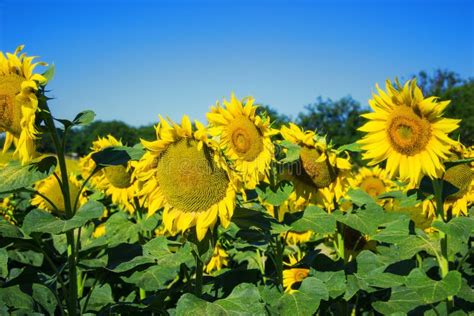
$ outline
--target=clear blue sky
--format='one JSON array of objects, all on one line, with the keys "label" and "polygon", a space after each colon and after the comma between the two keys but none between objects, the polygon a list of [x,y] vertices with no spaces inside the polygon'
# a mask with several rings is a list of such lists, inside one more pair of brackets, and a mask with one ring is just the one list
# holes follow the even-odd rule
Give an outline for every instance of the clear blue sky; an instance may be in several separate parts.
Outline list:
[{"label": "clear blue sky", "polygon": [[179,120],[184,113],[202,121],[210,105],[234,91],[239,96],[253,95],[257,101],[269,105],[286,114],[296,114],[319,96],[336,99],[349,94],[365,105],[377,83],[396,76],[404,78],[421,70],[431,71],[440,67],[456,71],[464,77],[474,76],[474,1],[451,0],[447,1],[245,1],[111,1],[46,1],[0,0],[0,51],[13,51],[18,44],[26,43],[26,51],[56,65],[56,76],[50,87],[56,99],[51,105],[56,117],[71,118],[82,109],[94,109],[101,120],[119,119],[134,125],[156,123],[159,113]]}]

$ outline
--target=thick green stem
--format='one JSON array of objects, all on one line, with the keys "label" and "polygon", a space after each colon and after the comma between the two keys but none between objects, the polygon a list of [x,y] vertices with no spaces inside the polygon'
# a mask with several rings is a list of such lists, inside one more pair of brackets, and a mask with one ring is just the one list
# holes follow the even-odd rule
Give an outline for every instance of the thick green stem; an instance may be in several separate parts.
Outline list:
[{"label": "thick green stem", "polygon": [[[438,179],[434,179],[432,182],[433,186],[435,199],[436,203],[436,212],[438,220],[445,222],[447,222],[448,218],[447,214],[444,214],[443,188],[443,184],[442,180]],[[442,278],[446,277],[449,272],[448,242],[448,237],[443,231],[439,231],[440,242],[441,254],[438,259]],[[453,297],[449,296],[447,300],[448,313],[451,308],[453,304]]]},{"label": "thick green stem", "polygon": [[202,260],[198,257],[200,256],[196,256],[196,269],[195,288],[195,294],[197,297],[201,297],[202,293],[203,278],[203,274],[204,266]]},{"label": "thick green stem", "polygon": [[283,255],[285,246],[284,245],[281,241],[279,236],[277,236],[275,241],[276,255],[275,262],[277,274],[278,281],[278,285],[282,290],[283,288]]},{"label": "thick green stem", "polygon": [[[67,219],[72,218],[74,214],[72,209],[69,185],[68,175],[63,144],[60,140],[55,125],[54,120],[49,110],[47,103],[44,101],[43,108],[48,112],[45,116],[45,122],[48,128],[55,147],[58,161],[61,173],[61,189],[63,194],[65,210],[64,209]],[[77,280],[76,257],[76,253],[74,235],[74,230],[66,232],[68,248],[68,256],[69,286],[68,309],[69,315],[73,316],[77,315],[77,304],[78,300],[77,296],[78,292]]]}]

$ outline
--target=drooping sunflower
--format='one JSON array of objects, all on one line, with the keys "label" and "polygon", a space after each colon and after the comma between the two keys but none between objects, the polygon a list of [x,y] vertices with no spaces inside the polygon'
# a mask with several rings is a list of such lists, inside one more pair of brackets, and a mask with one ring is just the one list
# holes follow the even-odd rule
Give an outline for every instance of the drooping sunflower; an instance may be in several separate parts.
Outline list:
[{"label": "drooping sunflower", "polygon": [[349,180],[352,188],[359,188],[369,194],[372,198],[376,199],[379,195],[390,191],[395,188],[395,184],[390,178],[386,170],[379,167],[380,166],[376,166],[372,168],[368,168],[364,167],[360,168],[355,176]]},{"label": "drooping sunflower", "polygon": [[247,189],[254,189],[259,182],[268,178],[268,174],[270,167],[270,163],[274,157],[274,145],[271,140],[271,136],[276,132],[270,126],[270,119],[256,114],[257,106],[254,106],[254,100],[251,96],[240,101],[232,93],[230,102],[224,100],[225,109],[218,103],[214,108],[213,106],[207,116],[211,126],[209,132],[219,140],[219,146],[223,151],[225,156],[229,159],[240,176],[242,181]]},{"label": "drooping sunflower", "polygon": [[166,230],[172,234],[183,232],[196,226],[197,239],[202,240],[208,230],[214,227],[219,217],[222,226],[227,227],[233,214],[237,189],[225,162],[219,154],[216,144],[207,138],[207,133],[204,126],[197,121],[195,131],[188,117],[184,115],[181,125],[167,121],[160,117],[160,121],[156,128],[157,141],[141,141],[148,151],[139,162],[136,172],[138,178],[144,183],[142,193],[147,197],[149,214],[152,214],[163,207],[163,222]]},{"label": "drooping sunflower", "polygon": [[[308,201],[324,208],[329,212],[334,210],[338,202],[346,193],[350,186],[349,181],[351,174],[351,165],[349,155],[345,153],[345,157],[341,157],[341,153],[339,153],[326,143],[325,137],[318,136],[314,131],[304,131],[292,122],[288,126],[283,126],[280,132],[283,138],[300,146],[300,158],[296,170],[293,168],[291,172],[291,177],[296,189],[303,187],[305,192],[308,192]],[[304,186],[297,185],[304,182]]]},{"label": "drooping sunflower", "polygon": [[31,160],[35,155],[35,140],[38,136],[39,132],[35,125],[36,113],[38,109],[38,101],[36,93],[40,85],[46,84],[46,79],[40,74],[33,73],[35,67],[44,63],[33,63],[34,57],[28,57],[24,54],[19,55],[23,49],[23,45],[17,48],[13,54],[0,52],[0,133],[6,132],[6,136],[4,144],[3,151],[5,152],[14,144],[16,148],[14,154],[23,164]]},{"label": "drooping sunflower", "polygon": [[442,161],[448,158],[449,149],[456,142],[449,138],[448,134],[458,128],[459,120],[449,119],[441,117],[445,109],[451,101],[440,101],[435,97],[424,98],[421,90],[417,85],[415,80],[405,82],[403,88],[398,82],[395,88],[390,81],[386,82],[386,93],[377,86],[378,95],[374,94],[369,103],[373,112],[361,115],[369,120],[358,130],[368,133],[358,142],[364,151],[363,158],[369,160],[369,167],[386,160],[386,168],[391,178],[398,174],[402,181],[409,181],[411,186],[415,186],[424,174],[432,178],[439,176],[444,170]]},{"label": "drooping sunflower", "polygon": [[[91,177],[90,182],[92,186],[110,196],[113,203],[131,213],[135,212],[134,199],[137,195],[139,187],[138,183],[133,175],[134,168],[137,162],[135,161],[130,161],[123,165],[109,166],[104,168]],[[93,154],[109,147],[119,147],[123,146],[122,142],[111,135],[104,137],[100,137],[92,143],[91,153],[81,159],[80,164],[82,168],[83,177],[86,178],[92,173],[96,166],[92,158]]]},{"label": "drooping sunflower", "polygon": [[[65,212],[65,207],[64,200],[61,188],[55,176],[51,175],[35,184],[35,189],[42,195],[36,195],[31,199],[31,204],[50,212],[56,211]],[[69,192],[71,200],[71,207],[73,207],[73,203],[78,199],[77,208],[84,204],[87,200],[85,196],[79,194],[81,186],[81,182],[72,174],[68,177],[69,181]],[[46,196],[49,200],[47,200],[42,196]]]},{"label": "drooping sunflower", "polygon": [[[474,204],[474,162],[471,162],[463,164],[459,164],[449,167],[443,175],[443,179],[458,189],[458,191],[448,196],[443,205],[445,215],[450,211],[453,216],[468,215],[468,210],[470,206]],[[453,154],[450,158],[453,160],[474,158],[474,147],[467,148],[461,144],[457,144],[452,150]],[[423,201],[423,211],[429,216],[436,216],[436,206],[434,198]]]},{"label": "drooping sunflower", "polygon": [[229,256],[225,250],[218,244],[217,244],[214,249],[212,258],[206,266],[206,273],[210,273],[214,271],[218,271],[222,269],[222,267],[228,266]]}]

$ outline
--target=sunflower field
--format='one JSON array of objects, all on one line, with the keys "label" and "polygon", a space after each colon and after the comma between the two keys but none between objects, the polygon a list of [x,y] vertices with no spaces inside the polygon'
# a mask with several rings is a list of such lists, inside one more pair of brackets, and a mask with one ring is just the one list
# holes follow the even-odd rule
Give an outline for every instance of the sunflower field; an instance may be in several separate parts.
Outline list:
[{"label": "sunflower field", "polygon": [[[110,135],[96,139],[88,154],[75,163],[66,158],[65,145],[70,129],[93,122],[95,114],[89,110],[79,113],[73,120],[57,118],[50,110],[47,84],[54,76],[54,68],[26,55],[21,45],[14,53],[0,53],[0,130],[5,136],[0,175],[0,315],[11,315],[382,315],[467,315],[474,310],[474,258],[472,249],[474,225],[474,148],[465,146],[450,135],[459,128],[460,120],[443,117],[451,101],[423,95],[415,80],[386,82],[385,87],[377,87],[359,130],[365,135],[355,143],[336,148],[325,136],[290,123],[277,129],[266,113],[260,113],[253,97],[236,98],[235,94],[209,108],[206,123],[190,120],[185,114],[179,123],[159,115],[155,127],[156,139],[127,145]],[[46,138],[52,142],[56,152],[48,154],[36,152],[36,141]],[[365,165],[354,163],[359,154]],[[38,73],[36,66],[45,67],[46,71]]]}]

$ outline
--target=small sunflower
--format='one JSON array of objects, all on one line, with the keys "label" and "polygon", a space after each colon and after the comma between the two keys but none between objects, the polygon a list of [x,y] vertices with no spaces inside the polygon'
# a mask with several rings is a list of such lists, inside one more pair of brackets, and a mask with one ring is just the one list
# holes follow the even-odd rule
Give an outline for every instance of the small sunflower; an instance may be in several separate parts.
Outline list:
[{"label": "small sunflower", "polygon": [[253,105],[255,100],[251,96],[240,101],[232,94],[230,102],[223,100],[225,107],[221,107],[219,103],[214,107],[211,108],[211,112],[206,114],[211,126],[209,130],[210,134],[219,139],[219,146],[223,151],[225,156],[232,162],[233,166],[240,176],[247,189],[254,189],[259,182],[267,179],[270,167],[270,163],[274,157],[274,145],[270,139],[274,132],[270,125],[269,117],[263,118],[256,114],[257,107]]},{"label": "small sunflower", "polygon": [[293,287],[293,286],[301,283],[309,274],[309,269],[303,268],[290,268],[292,269],[287,269],[283,270],[283,287],[285,288],[285,292],[290,294],[292,293],[296,291]]},{"label": "small sunflower", "polygon": [[228,260],[229,256],[225,250],[218,244],[217,244],[214,249],[212,258],[206,266],[206,273],[210,273],[213,271],[218,271],[222,269],[222,267],[224,267],[228,265]]},{"label": "small sunflower", "polygon": [[0,51],[0,133],[6,132],[6,136],[4,144],[3,151],[6,152],[14,142],[16,148],[14,154],[20,159],[23,164],[31,160],[35,155],[35,139],[37,139],[39,133],[35,125],[36,115],[38,108],[38,101],[36,93],[40,85],[46,84],[46,80],[42,75],[33,73],[34,70],[37,65],[45,65],[42,63],[33,63],[34,57],[28,57],[24,54],[19,55],[23,49],[23,45],[17,48],[13,54],[9,53],[4,54]]},{"label": "small sunflower", "polygon": [[106,233],[106,227],[104,223],[102,223],[95,227],[95,228],[92,234],[92,237],[95,238],[99,238],[105,235]]},{"label": "small sunflower", "polygon": [[0,204],[0,218],[2,218],[6,221],[14,225],[16,221],[15,222],[14,215],[14,211],[15,209],[11,202],[12,202],[10,198],[11,197],[5,197],[1,199]]},{"label": "small sunflower", "polygon": [[329,212],[333,211],[336,207],[337,203],[346,193],[349,188],[349,179],[351,175],[351,165],[348,153],[342,158],[339,153],[326,144],[326,138],[318,136],[314,131],[305,131],[291,122],[288,127],[284,125],[281,129],[281,134],[284,139],[300,146],[300,159],[296,169],[291,171],[291,176],[299,181],[293,181],[296,189],[298,182],[304,183],[304,192],[308,192],[308,204],[312,199],[315,204],[324,208]]},{"label": "small sunflower", "polygon": [[369,194],[372,198],[376,199],[379,195],[390,191],[395,188],[395,184],[393,182],[390,178],[386,170],[379,167],[380,166],[376,166],[372,168],[368,168],[364,167],[360,168],[355,176],[349,180],[352,188],[359,188]]},{"label": "small sunflower", "polygon": [[212,229],[219,218],[222,225],[227,227],[233,214],[237,189],[225,163],[217,151],[216,144],[207,139],[204,126],[196,121],[196,131],[193,131],[193,127],[188,117],[184,115],[181,125],[167,121],[160,117],[160,122],[156,127],[157,141],[141,141],[148,151],[142,158],[136,170],[137,177],[144,182],[142,192],[148,199],[149,216],[163,207],[163,222],[166,230],[172,234],[183,232],[195,226],[198,239],[202,241],[208,229]]},{"label": "small sunflower", "polygon": [[414,223],[416,227],[426,231],[430,231],[432,222],[434,219],[434,208],[433,212],[429,211],[431,208],[432,203],[430,200],[426,200],[417,204],[417,205],[408,207],[400,205],[399,201],[394,200],[386,205],[385,210],[388,212],[393,212],[408,215]]},{"label": "small sunflower", "polygon": [[297,232],[293,231],[289,231],[281,234],[282,237],[287,238],[285,240],[287,244],[292,245],[296,245],[305,243],[309,241],[313,235],[313,231]]},{"label": "small sunflower", "polygon": [[[33,205],[50,212],[56,211],[55,206],[59,212],[65,212],[65,208],[64,199],[61,188],[55,176],[51,175],[45,179],[41,180],[35,184],[35,188],[39,193],[43,195],[36,195],[32,198],[31,203]],[[71,174],[69,177],[69,192],[71,199],[71,203],[74,203],[78,197],[78,208],[86,202],[86,198],[82,195],[78,196],[80,191],[81,185],[79,179],[78,181],[76,176]],[[43,196],[47,197],[50,201],[46,200]],[[54,205],[54,206],[49,202],[51,201]]]},{"label": "small sunflower", "polygon": [[448,134],[458,128],[459,120],[449,119],[441,117],[445,109],[451,101],[440,101],[435,97],[425,98],[414,80],[408,82],[402,87],[398,82],[395,88],[390,81],[386,82],[386,93],[377,86],[378,95],[374,94],[369,103],[373,112],[361,115],[369,120],[358,130],[368,133],[358,142],[365,151],[362,158],[370,160],[369,166],[377,164],[387,159],[386,168],[391,178],[397,173],[402,181],[409,181],[410,186],[415,186],[424,174],[432,178],[439,176],[444,170],[442,161],[448,158],[449,149],[456,142],[449,138]]},{"label": "small sunflower", "polygon": [[[137,162],[135,161],[130,161],[123,165],[109,166],[102,169],[93,176],[90,181],[92,186],[110,196],[113,203],[116,204],[131,213],[135,212],[134,199],[137,195],[138,189],[138,183],[133,176],[134,168]],[[92,173],[96,165],[92,158],[93,154],[109,147],[119,147],[123,146],[122,142],[111,135],[109,135],[103,138],[101,137],[94,141],[91,148],[92,152],[82,158],[80,164],[83,171],[83,177],[86,178]]]},{"label": "small sunflower", "polygon": [[[459,190],[457,192],[448,196],[443,205],[445,215],[450,211],[453,216],[467,216],[469,207],[474,204],[474,162],[470,162],[466,164],[458,164],[447,169],[443,176],[443,180],[451,184]],[[454,149],[456,155],[451,157],[453,160],[464,159],[474,158],[474,147],[467,148],[460,144],[458,144]],[[423,201],[423,211],[430,216],[436,216],[436,207],[434,198]]]}]

